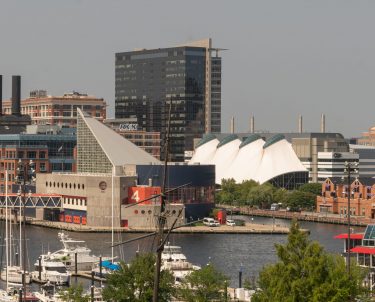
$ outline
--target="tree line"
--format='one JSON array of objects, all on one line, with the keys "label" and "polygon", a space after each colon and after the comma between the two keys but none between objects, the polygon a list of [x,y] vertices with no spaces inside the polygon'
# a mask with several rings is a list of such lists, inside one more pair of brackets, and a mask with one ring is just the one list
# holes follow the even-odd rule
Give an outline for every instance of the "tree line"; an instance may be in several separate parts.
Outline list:
[{"label": "tree line", "polygon": [[277,203],[286,208],[288,207],[291,211],[306,210],[313,210],[315,207],[316,196],[321,195],[322,185],[318,183],[308,183],[301,186],[296,190],[290,191],[283,188],[277,188],[269,183],[260,184],[252,180],[245,181],[239,184],[236,183],[234,179],[223,179],[220,190],[216,193],[216,203],[221,204],[225,204],[235,206],[246,206],[257,207],[263,209],[269,209],[272,203]]}]

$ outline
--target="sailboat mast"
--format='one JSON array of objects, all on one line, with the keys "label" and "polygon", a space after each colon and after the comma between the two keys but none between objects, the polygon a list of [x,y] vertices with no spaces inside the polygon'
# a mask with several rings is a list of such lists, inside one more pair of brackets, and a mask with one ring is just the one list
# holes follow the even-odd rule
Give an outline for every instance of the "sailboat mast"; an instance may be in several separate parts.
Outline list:
[{"label": "sailboat mast", "polygon": [[19,263],[20,269],[22,266],[22,251],[23,253],[22,246],[22,193],[21,184],[20,187],[20,192],[19,199],[20,197],[19,206]]},{"label": "sailboat mast", "polygon": [[6,208],[5,216],[5,220],[6,246],[6,290],[8,290],[8,285],[9,287],[8,280],[8,275],[9,257],[9,247],[8,220],[8,170],[6,170],[5,177],[6,177],[5,186],[5,210]]},{"label": "sailboat mast", "polygon": [[114,166],[112,166],[112,174],[111,172],[112,180],[111,178],[112,184],[112,189],[111,196],[112,194],[111,209],[111,219],[112,217],[111,224],[111,243],[112,241],[111,250],[111,255],[112,261],[113,263],[114,255],[114,218]]}]

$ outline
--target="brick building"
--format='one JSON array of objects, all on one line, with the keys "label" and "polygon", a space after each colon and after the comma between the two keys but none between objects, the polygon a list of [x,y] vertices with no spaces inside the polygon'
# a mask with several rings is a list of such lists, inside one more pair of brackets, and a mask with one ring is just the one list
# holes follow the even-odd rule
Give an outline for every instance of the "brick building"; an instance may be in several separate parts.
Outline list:
[{"label": "brick building", "polygon": [[351,196],[350,205],[350,211],[351,215],[369,218],[375,218],[375,179],[366,178],[362,179],[354,179],[348,190],[348,185],[340,179],[331,179],[327,178],[322,185],[322,192],[321,196],[317,196],[316,204],[317,212],[339,214],[345,216],[348,212],[348,195],[350,191]]},{"label": "brick building", "polygon": [[[81,108],[80,109],[101,121],[103,121],[106,117],[106,103],[102,98],[98,98],[77,92],[67,93],[62,96],[49,96],[45,90],[36,90],[30,92],[29,98],[21,100],[21,114],[31,116],[32,124],[43,125],[58,125],[66,127],[76,127],[77,115],[77,108]],[[4,100],[2,105],[4,114],[8,115],[12,114],[12,105],[10,100]]]}]

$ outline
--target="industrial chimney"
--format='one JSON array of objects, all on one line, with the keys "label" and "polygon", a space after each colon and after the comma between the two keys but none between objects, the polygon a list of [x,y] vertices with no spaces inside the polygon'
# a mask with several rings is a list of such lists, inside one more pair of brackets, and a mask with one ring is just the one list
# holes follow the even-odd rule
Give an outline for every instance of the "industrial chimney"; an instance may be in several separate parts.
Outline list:
[{"label": "industrial chimney", "polygon": [[2,116],[2,75],[0,75],[0,116]]},{"label": "industrial chimney", "polygon": [[230,126],[230,131],[233,135],[235,126],[234,118],[232,115]]},{"label": "industrial chimney", "polygon": [[325,133],[325,114],[321,114],[321,120],[320,129],[321,133]]},{"label": "industrial chimney", "polygon": [[12,115],[19,116],[21,116],[21,76],[15,75],[13,75],[12,78]]},{"label": "industrial chimney", "polygon": [[303,120],[302,115],[299,115],[298,124],[298,129],[299,133],[302,133],[303,131]]},{"label": "industrial chimney", "polygon": [[254,133],[255,131],[254,125],[255,125],[254,117],[253,114],[250,118],[250,133]]}]

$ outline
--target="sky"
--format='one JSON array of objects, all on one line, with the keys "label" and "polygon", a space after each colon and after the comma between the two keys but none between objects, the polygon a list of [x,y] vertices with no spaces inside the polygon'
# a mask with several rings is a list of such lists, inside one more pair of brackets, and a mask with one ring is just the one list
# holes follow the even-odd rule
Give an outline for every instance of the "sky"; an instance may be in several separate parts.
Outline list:
[{"label": "sky", "polygon": [[374,33],[375,23],[375,1],[322,0],[306,1],[274,0],[244,1],[212,0],[167,1],[73,0],[0,0],[0,72],[3,76],[4,88],[3,97],[9,99],[11,92],[11,75],[18,74],[22,76],[22,97],[27,97],[31,89],[46,89],[50,95],[58,95],[74,90],[104,98],[109,103],[108,116],[114,116],[114,60],[116,52],[130,51],[136,48],[160,48],[173,46],[185,42],[209,37],[213,38],[213,46],[230,49],[222,53],[222,131],[228,133],[231,115],[235,117],[236,132],[248,132],[250,115],[255,115],[255,129],[276,132],[292,132],[298,129],[298,116],[303,115],[304,131],[319,131],[320,115],[325,113],[327,131],[343,133],[346,137],[359,136],[370,127],[375,125],[374,109],[375,45]]}]

